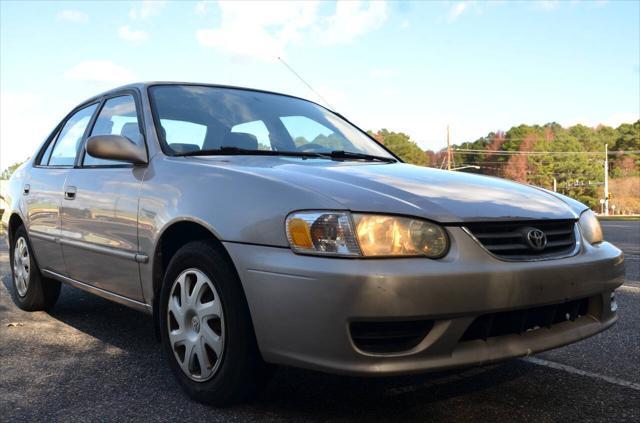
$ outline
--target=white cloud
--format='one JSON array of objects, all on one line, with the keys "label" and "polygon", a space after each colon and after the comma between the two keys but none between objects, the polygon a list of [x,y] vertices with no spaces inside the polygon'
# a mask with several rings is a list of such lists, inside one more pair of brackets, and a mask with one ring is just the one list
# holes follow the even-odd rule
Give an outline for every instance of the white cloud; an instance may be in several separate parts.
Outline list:
[{"label": "white cloud", "polygon": [[14,163],[22,161],[31,156],[37,147],[44,139],[56,123],[52,120],[58,117],[55,113],[48,113],[45,103],[41,97],[33,92],[7,91],[1,91],[0,96],[0,136],[0,170],[4,169]]},{"label": "white cloud", "polygon": [[411,22],[407,19],[406,19],[402,21],[400,25],[401,29],[407,29],[411,27]]},{"label": "white cloud", "polygon": [[163,0],[144,0],[139,2],[139,6],[131,8],[129,12],[129,17],[134,20],[138,19],[143,20],[150,18],[150,17],[158,15],[165,6],[167,2]]},{"label": "white cloud", "polygon": [[247,56],[266,61],[276,61],[277,57],[283,55],[286,45],[300,39],[300,30],[314,23],[318,2],[277,2],[253,1],[251,2],[219,2],[222,19],[221,27],[211,29],[202,29],[197,31],[196,35],[198,40],[202,45],[215,48],[223,52],[236,56]]},{"label": "white cloud", "polygon": [[543,10],[552,11],[550,10],[555,10],[559,8],[560,4],[559,0],[538,0],[536,3],[537,7]]},{"label": "white cloud", "polygon": [[121,39],[128,41],[135,44],[138,44],[145,41],[149,38],[149,34],[142,30],[133,30],[127,25],[118,28],[118,34]]},{"label": "white cloud", "polygon": [[380,27],[387,20],[387,6],[385,2],[375,1],[367,3],[354,1],[345,1],[336,3],[336,10],[335,14],[326,18],[327,26],[323,28],[321,27],[318,36],[322,44],[335,44],[348,43],[357,37]]},{"label": "white cloud", "polygon": [[77,10],[66,9],[62,11],[57,14],[57,19],[77,23],[85,23],[89,21],[89,16],[84,12]]},{"label": "white cloud", "polygon": [[468,3],[463,1],[462,1],[453,5],[453,6],[450,10],[448,16],[448,22],[451,23],[455,21],[459,16],[467,10]]},{"label": "white cloud", "polygon": [[197,2],[194,8],[194,10],[195,14],[199,16],[203,16],[208,14],[210,10],[210,7],[214,2],[210,0],[201,0]]},{"label": "white cloud", "polygon": [[231,2],[223,1],[218,3],[221,14],[221,23],[219,27],[208,29],[201,29],[196,32],[197,39],[200,43],[236,57],[248,57],[268,62],[272,62],[285,55],[288,45],[300,43],[304,40],[312,40],[319,44],[327,45],[350,42],[355,38],[379,27],[386,20],[387,14],[386,2],[340,2],[336,4],[335,14],[324,17],[319,17],[319,1],[294,2],[282,1],[253,1]]},{"label": "white cloud", "polygon": [[68,79],[84,81],[120,84],[132,82],[136,79],[134,74],[129,70],[108,60],[91,60],[82,62],[66,71],[64,77]]}]

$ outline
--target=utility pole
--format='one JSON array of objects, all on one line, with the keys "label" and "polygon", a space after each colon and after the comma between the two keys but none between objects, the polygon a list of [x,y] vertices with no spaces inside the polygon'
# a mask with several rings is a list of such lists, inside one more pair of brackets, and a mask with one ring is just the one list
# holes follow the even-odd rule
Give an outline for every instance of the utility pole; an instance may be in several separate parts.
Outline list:
[{"label": "utility pole", "polygon": [[553,181],[553,191],[556,192],[557,192],[557,180],[554,176]]},{"label": "utility pole", "polygon": [[450,142],[450,129],[448,124],[447,126],[447,170],[451,170],[452,168],[452,154]]},{"label": "utility pole", "polygon": [[608,177],[608,144],[605,144],[605,149],[604,172],[604,213],[607,217],[609,214],[609,200]]}]

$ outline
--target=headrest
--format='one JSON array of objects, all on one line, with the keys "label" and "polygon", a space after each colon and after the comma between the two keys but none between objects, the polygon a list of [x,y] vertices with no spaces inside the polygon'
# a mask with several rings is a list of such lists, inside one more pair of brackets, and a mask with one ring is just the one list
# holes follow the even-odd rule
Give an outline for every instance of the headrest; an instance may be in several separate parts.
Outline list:
[{"label": "headrest", "polygon": [[138,123],[136,122],[130,122],[124,124],[120,132],[120,135],[128,138],[132,141],[137,144],[138,142],[140,133]]},{"label": "headrest", "polygon": [[177,153],[186,153],[200,150],[200,148],[197,144],[179,143],[173,143],[169,144],[170,148],[176,152]]},{"label": "headrest", "polygon": [[113,125],[113,121],[112,121],[108,119],[97,119],[91,134],[111,134],[112,132]]},{"label": "headrest", "polygon": [[225,137],[222,146],[236,147],[249,150],[258,150],[258,142],[256,136],[252,134],[247,133],[233,132],[229,132]]}]

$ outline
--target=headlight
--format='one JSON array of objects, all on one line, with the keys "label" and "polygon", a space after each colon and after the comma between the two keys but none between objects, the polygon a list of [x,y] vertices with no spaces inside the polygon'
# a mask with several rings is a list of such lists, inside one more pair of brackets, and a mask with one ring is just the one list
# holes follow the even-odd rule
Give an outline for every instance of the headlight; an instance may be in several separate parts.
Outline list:
[{"label": "headlight", "polygon": [[349,214],[342,212],[320,212],[299,212],[290,214],[286,220],[286,227],[287,237],[292,248],[295,252],[333,255],[356,256],[360,255],[360,251],[352,229],[351,220]]},{"label": "headlight", "polygon": [[312,211],[308,212],[294,212],[286,218],[286,227],[287,237],[292,249],[299,253],[330,255],[376,257],[423,256],[431,258],[439,258],[445,255],[449,246],[447,234],[443,228],[435,224],[422,220],[404,217],[368,214],[352,214],[345,212]]},{"label": "headlight", "polygon": [[603,241],[603,235],[601,227],[597,217],[594,212],[590,210],[586,210],[586,211],[582,213],[580,217],[579,222],[580,227],[583,238],[591,244],[599,243]]}]

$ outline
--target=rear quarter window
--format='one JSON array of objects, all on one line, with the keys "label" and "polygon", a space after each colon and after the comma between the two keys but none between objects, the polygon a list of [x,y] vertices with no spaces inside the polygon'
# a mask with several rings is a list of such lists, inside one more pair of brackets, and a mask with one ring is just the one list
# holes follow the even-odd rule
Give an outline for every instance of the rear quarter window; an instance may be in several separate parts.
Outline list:
[{"label": "rear quarter window", "polygon": [[[73,166],[75,162],[82,139],[88,125],[98,105],[93,104],[78,111],[68,119],[60,131],[55,141],[50,143],[43,157],[49,158],[46,163],[40,162],[44,165],[55,166]],[[48,157],[47,155],[49,148],[53,145]]]}]

